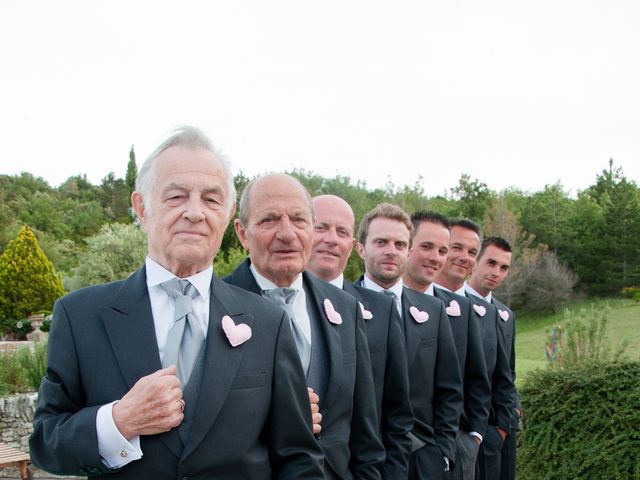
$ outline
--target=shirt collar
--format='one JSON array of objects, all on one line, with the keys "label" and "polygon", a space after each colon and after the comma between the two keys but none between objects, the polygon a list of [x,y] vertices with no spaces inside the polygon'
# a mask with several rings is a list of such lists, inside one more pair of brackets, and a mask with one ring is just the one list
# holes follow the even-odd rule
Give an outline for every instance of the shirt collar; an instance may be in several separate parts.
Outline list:
[{"label": "shirt collar", "polygon": [[488,302],[489,303],[491,303],[492,297],[492,292],[488,292],[490,293],[486,296],[483,296],[469,285],[466,281],[464,285],[463,289],[470,294],[482,299]]},{"label": "shirt collar", "polygon": [[386,289],[382,287],[365,275],[363,278],[362,286],[366,288],[377,292],[381,292],[386,290],[390,291],[395,294],[399,301],[402,297],[403,287],[402,279],[399,279],[398,282],[389,288]]},{"label": "shirt collar", "polygon": [[[147,279],[146,279],[148,288],[158,286],[162,283],[177,277],[177,276],[149,257],[148,255],[145,261]],[[213,265],[204,270],[186,278],[196,289],[202,298],[208,299],[211,282],[213,274]]]},{"label": "shirt collar", "polygon": [[337,287],[338,288],[342,289],[344,285],[344,275],[341,273],[338,277],[328,282],[329,283]]},{"label": "shirt collar", "polygon": [[[251,264],[250,269],[258,285],[261,290],[269,290],[280,287],[268,279],[257,271],[253,264]],[[289,285],[289,288],[293,288],[299,291],[303,290],[303,277],[299,274],[291,285]]]}]

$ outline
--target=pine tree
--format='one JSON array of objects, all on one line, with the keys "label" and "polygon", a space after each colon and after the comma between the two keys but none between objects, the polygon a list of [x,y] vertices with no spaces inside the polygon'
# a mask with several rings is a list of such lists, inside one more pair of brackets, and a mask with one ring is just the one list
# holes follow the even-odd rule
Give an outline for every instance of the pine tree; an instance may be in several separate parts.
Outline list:
[{"label": "pine tree", "polygon": [[134,145],[132,145],[129,154],[129,161],[127,166],[127,170],[125,178],[125,183],[127,187],[129,198],[135,189],[135,185],[137,176],[137,167],[135,157]]},{"label": "pine tree", "polygon": [[34,234],[28,226],[23,226],[15,239],[10,242],[0,257],[0,316],[5,319],[20,319],[43,310],[51,310],[55,300],[64,294],[61,276],[56,272],[52,263],[46,256],[40,247]]}]

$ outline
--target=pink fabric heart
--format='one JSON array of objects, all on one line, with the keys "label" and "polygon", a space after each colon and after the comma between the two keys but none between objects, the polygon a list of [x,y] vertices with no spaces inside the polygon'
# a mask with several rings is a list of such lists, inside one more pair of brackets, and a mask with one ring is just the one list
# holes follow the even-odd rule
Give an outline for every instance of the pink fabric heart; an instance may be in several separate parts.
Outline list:
[{"label": "pink fabric heart", "polygon": [[335,310],[330,300],[325,298],[324,303],[325,312],[329,321],[333,324],[338,325],[342,323],[342,318],[340,314]]},{"label": "pink fabric heart", "polygon": [[459,303],[455,300],[452,300],[449,305],[450,306],[446,307],[446,311],[447,315],[452,316],[459,316],[461,315],[461,311]]},{"label": "pink fabric heart", "polygon": [[419,310],[416,306],[411,306],[409,310],[410,313],[414,319],[417,323],[422,323],[426,322],[429,318],[429,316],[427,312]]},{"label": "pink fabric heart", "polygon": [[364,305],[360,302],[358,302],[361,309],[362,314],[364,319],[367,320],[373,318],[373,314],[369,311],[365,309]]},{"label": "pink fabric heart", "polygon": [[222,328],[228,339],[230,344],[235,347],[245,342],[251,338],[252,334],[251,328],[247,325],[243,323],[236,325],[232,319],[226,314],[222,319]]},{"label": "pink fabric heart", "polygon": [[506,322],[509,318],[509,312],[505,310],[499,310],[499,314],[502,320]]},{"label": "pink fabric heart", "polygon": [[481,317],[485,315],[486,313],[486,309],[485,307],[480,305],[474,304],[473,307],[474,309]]}]

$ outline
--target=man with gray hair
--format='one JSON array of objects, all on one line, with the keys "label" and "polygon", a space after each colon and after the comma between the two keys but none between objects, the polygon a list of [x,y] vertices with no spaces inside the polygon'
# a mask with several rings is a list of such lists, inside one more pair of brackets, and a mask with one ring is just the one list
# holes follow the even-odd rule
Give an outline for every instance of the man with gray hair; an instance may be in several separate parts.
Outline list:
[{"label": "man with gray hair", "polygon": [[221,479],[322,478],[322,455],[311,429],[311,411],[302,372],[286,315],[269,302],[222,282],[213,274],[212,263],[235,207],[235,192],[229,166],[198,128],[183,126],[173,131],[142,165],[131,203],[148,237],[148,255],[144,266],[125,280],[76,291],[56,301],[49,340],[47,373],[41,384],[30,444],[31,457],[35,465],[53,473],[89,476],[98,478]]},{"label": "man with gray hair", "polygon": [[240,214],[235,223],[236,233],[249,256],[225,281],[271,299],[287,311],[302,367],[306,375],[307,383],[319,397],[322,428],[318,441],[325,455],[325,479],[378,479],[385,459],[385,452],[378,434],[378,422],[369,353],[361,308],[352,296],[306,272],[311,254],[314,216],[312,202],[308,192],[298,180],[286,174],[270,174],[253,180],[245,189],[240,200]]}]

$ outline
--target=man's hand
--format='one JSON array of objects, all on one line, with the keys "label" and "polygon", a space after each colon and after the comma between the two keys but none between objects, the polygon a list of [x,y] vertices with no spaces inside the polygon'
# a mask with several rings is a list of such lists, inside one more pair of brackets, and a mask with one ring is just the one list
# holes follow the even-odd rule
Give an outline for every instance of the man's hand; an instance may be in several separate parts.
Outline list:
[{"label": "man's hand", "polygon": [[496,428],[498,431],[501,437],[503,442],[504,442],[508,434],[508,432],[504,429],[498,426]]},{"label": "man's hand", "polygon": [[152,435],[167,431],[179,425],[184,418],[183,411],[184,407],[183,396],[179,381],[175,374],[176,370],[175,364],[139,379],[131,389],[125,394],[121,400],[115,403],[112,409],[112,415],[115,425],[126,440],[139,435]]},{"label": "man's hand", "polygon": [[321,426],[322,416],[319,410],[319,397],[312,388],[308,387],[307,389],[308,391],[311,408],[312,415],[313,431],[314,434],[319,434],[321,431]]}]

